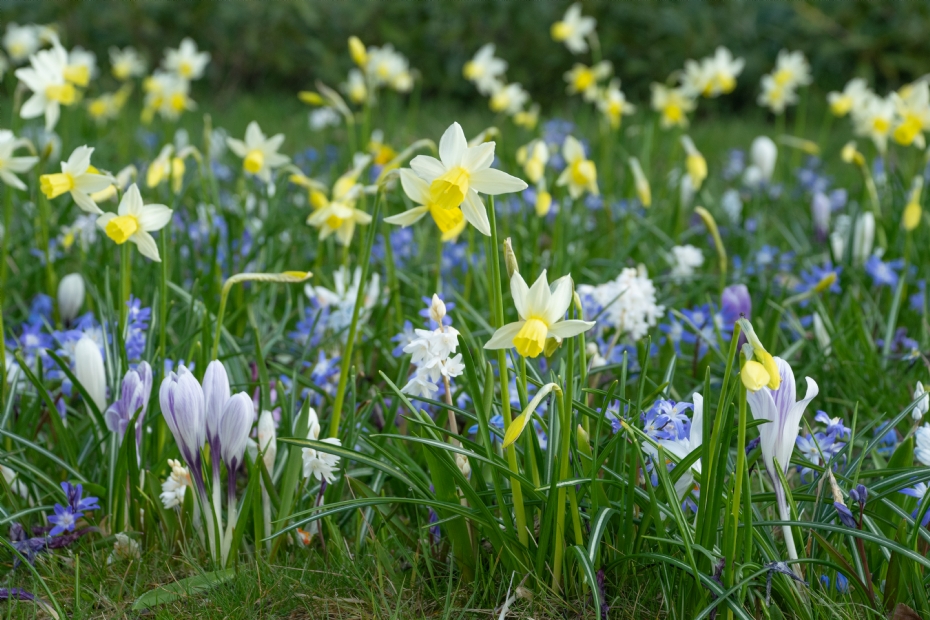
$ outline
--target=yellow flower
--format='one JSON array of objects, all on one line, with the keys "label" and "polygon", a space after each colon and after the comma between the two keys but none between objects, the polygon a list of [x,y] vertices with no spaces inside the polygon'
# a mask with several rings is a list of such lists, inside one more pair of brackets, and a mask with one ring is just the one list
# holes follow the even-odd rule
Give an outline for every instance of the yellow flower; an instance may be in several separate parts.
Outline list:
[{"label": "yellow flower", "polygon": [[696,105],[694,100],[683,88],[670,88],[660,83],[653,83],[651,87],[652,91],[651,103],[653,109],[661,114],[661,127],[668,128],[675,126],[684,127],[688,125],[687,113],[693,111]]},{"label": "yellow flower", "polygon": [[567,186],[572,199],[578,199],[586,190],[593,195],[598,195],[597,172],[594,162],[587,159],[583,147],[579,141],[572,136],[568,136],[563,145],[563,157],[567,165],[556,181],[556,186]]},{"label": "yellow flower", "polygon": [[485,349],[501,349],[515,347],[520,355],[527,357],[536,357],[545,350],[547,338],[554,338],[558,341],[578,335],[592,328],[595,323],[578,320],[563,320],[572,301],[573,283],[569,275],[554,281],[550,289],[544,270],[532,287],[528,288],[521,275],[515,272],[510,281],[512,295],[520,320],[500,327],[484,346]]},{"label": "yellow flower", "polygon": [[161,229],[170,222],[172,211],[167,206],[159,204],[144,205],[137,184],[132,184],[123,196],[118,209],[118,213],[103,213],[97,220],[98,227],[105,231],[106,235],[118,245],[129,241],[133,242],[142,254],[153,261],[161,262],[156,242],[150,233]]},{"label": "yellow flower", "polygon": [[916,176],[913,181],[909,199],[903,213],[902,224],[906,231],[910,232],[914,230],[918,227],[922,215],[921,198],[923,183],[923,176]]},{"label": "yellow flower", "polygon": [[266,183],[271,183],[271,171],[290,162],[288,157],[277,152],[285,138],[283,134],[277,134],[270,138],[266,138],[256,121],[251,121],[247,127],[244,142],[233,138],[227,138],[227,144],[234,153],[243,159],[243,167],[245,171],[260,178]]},{"label": "yellow flower", "polygon": [[603,89],[598,95],[597,102],[598,109],[605,115],[611,127],[615,129],[621,125],[622,116],[631,114],[635,112],[635,106],[627,101],[625,95],[620,89],[620,81],[615,79],[611,81],[607,88]]},{"label": "yellow flower", "polygon": [[93,147],[82,146],[74,150],[68,161],[61,163],[62,173],[47,174],[40,176],[40,189],[48,199],[53,199],[65,193],[70,193],[72,198],[81,209],[90,213],[103,213],[88,194],[103,190],[111,184],[112,178],[101,174],[90,163]]},{"label": "yellow flower", "polygon": [[830,108],[832,114],[838,117],[843,117],[862,104],[865,99],[871,94],[866,81],[862,78],[855,78],[847,82],[842,92],[830,92],[827,97]]},{"label": "yellow flower", "polygon": [[368,54],[363,42],[356,36],[351,36],[348,40],[348,45],[351,58],[355,64],[364,69],[368,61]]},{"label": "yellow flower", "polygon": [[567,90],[568,94],[581,94],[584,100],[590,102],[596,100],[598,93],[598,82],[609,76],[612,71],[612,67],[609,61],[603,61],[591,67],[585,65],[580,63],[576,63],[571,70],[564,74],[564,78],[567,83]]},{"label": "yellow flower", "polygon": [[686,151],[686,166],[687,172],[691,179],[695,191],[699,190],[708,173],[706,160],[703,156],[697,149],[689,136],[683,135],[681,138],[681,142]]},{"label": "yellow flower", "polygon": [[517,153],[517,162],[523,166],[524,172],[531,183],[536,184],[542,179],[545,171],[545,167],[549,159],[549,150],[544,140],[538,139],[519,149]]}]

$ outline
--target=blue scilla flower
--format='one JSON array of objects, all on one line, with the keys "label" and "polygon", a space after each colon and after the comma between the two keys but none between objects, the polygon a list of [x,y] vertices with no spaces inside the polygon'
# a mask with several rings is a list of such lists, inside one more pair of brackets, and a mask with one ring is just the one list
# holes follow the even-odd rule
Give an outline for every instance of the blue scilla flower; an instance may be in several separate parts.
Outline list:
[{"label": "blue scilla flower", "polygon": [[40,293],[34,297],[30,305],[30,310],[28,318],[29,322],[38,323],[45,321],[50,321],[52,315],[53,301],[51,297],[45,294]]},{"label": "blue scilla flower", "polygon": [[891,456],[896,448],[899,441],[897,431],[891,426],[889,421],[885,421],[878,425],[873,431],[873,435],[880,438],[877,448],[877,452],[881,455],[887,458]]},{"label": "blue scilla flower", "polygon": [[[927,492],[928,488],[926,483],[921,482],[910,488],[901,489],[900,493],[904,494],[917,499],[918,501],[918,509],[913,510],[912,517],[916,519],[918,515],[919,506]],[[921,523],[921,527],[927,527],[930,523],[930,510],[927,510],[923,516]]]},{"label": "blue scilla flower", "polygon": [[[842,573],[837,573],[836,578],[836,588],[840,593],[844,593],[848,592],[849,586],[848,578],[846,578]],[[825,589],[830,589],[831,579],[825,574],[820,577],[821,583]]]},{"label": "blue scilla flower", "polygon": [[840,439],[847,439],[851,437],[851,429],[845,426],[844,420],[839,417],[830,418],[824,411],[818,410],[815,416],[815,421],[822,423],[826,426],[825,434],[831,434]]},{"label": "blue scilla flower", "polygon": [[[912,361],[918,359],[920,355],[919,344],[915,339],[908,337],[906,327],[899,327],[895,332],[890,348],[890,357],[907,361]],[[876,339],[876,346],[880,351],[884,349],[885,342],[884,339]]]},{"label": "blue scilla flower", "polygon": [[132,361],[139,360],[142,356],[146,343],[146,336],[152,312],[151,308],[143,308],[139,299],[131,296],[127,304],[128,308],[128,326],[125,337],[125,346],[128,360]]},{"label": "blue scilla flower", "polygon": [[926,302],[926,279],[922,279],[916,282],[918,291],[909,296],[909,304],[912,310],[919,312],[923,312],[925,310]]},{"label": "blue scilla flower", "polygon": [[[818,466],[824,466],[828,462],[844,447],[845,443],[839,441],[835,435],[830,435],[820,432],[810,435],[799,435],[796,440],[796,446],[808,462]],[[810,467],[798,465],[797,469],[800,473],[802,481],[810,479],[814,470]]]},{"label": "blue scilla flower", "polygon": [[640,417],[645,433],[655,440],[677,440],[690,437],[691,420],[685,412],[694,408],[692,403],[670,401],[672,400],[657,399],[649,410],[641,413]]},{"label": "blue scilla flower", "polygon": [[899,273],[904,267],[904,259],[899,259],[886,262],[874,253],[866,262],[864,266],[866,272],[872,277],[873,286],[879,287],[886,286],[893,288],[897,286],[899,279]]}]

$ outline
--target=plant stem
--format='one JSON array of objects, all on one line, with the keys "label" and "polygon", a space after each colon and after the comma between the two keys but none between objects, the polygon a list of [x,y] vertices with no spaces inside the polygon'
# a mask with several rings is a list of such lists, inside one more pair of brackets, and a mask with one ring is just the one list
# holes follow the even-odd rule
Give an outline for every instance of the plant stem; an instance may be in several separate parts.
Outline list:
[{"label": "plant stem", "polygon": [[[553,573],[552,590],[558,592],[561,577],[565,534],[565,508],[566,490],[565,486],[559,486],[556,493],[556,527],[553,533]],[[557,478],[550,483],[550,490],[567,477],[568,473],[570,441],[570,421],[565,402],[565,396],[560,390],[557,395],[557,401],[560,424],[559,435],[559,468]]]},{"label": "plant stem", "polygon": [[361,308],[364,304],[365,293],[370,263],[371,251],[376,234],[382,201],[382,192],[379,188],[365,245],[359,261],[362,270],[345,348],[342,355],[339,380],[330,424],[329,435],[337,438],[346,392],[346,387],[352,356],[354,342],[356,337],[360,312]]},{"label": "plant stem", "polygon": [[128,317],[128,304],[130,296],[131,286],[130,280],[131,260],[131,244],[127,243],[121,244],[120,275],[120,296],[119,319],[119,329],[125,333]]},{"label": "plant stem", "polygon": [[161,250],[161,262],[160,269],[161,283],[159,305],[159,349],[163,360],[167,357],[166,346],[167,319],[168,277],[169,270],[168,263],[168,236],[167,227],[163,227],[160,232]]}]

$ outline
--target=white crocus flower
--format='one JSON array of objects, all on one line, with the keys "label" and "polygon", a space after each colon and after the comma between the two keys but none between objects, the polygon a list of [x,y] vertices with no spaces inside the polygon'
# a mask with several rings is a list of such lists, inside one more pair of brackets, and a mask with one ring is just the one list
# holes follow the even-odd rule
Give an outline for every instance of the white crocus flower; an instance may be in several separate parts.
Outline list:
[{"label": "white crocus flower", "polygon": [[270,183],[272,170],[290,162],[290,158],[277,152],[285,138],[284,134],[277,134],[269,138],[265,137],[256,121],[251,121],[247,127],[244,142],[233,138],[227,138],[227,143],[230,149],[237,155],[243,158],[243,168],[249,173],[259,177],[266,183]]},{"label": "white crocus flower", "polygon": [[179,48],[167,50],[163,64],[165,69],[174,73],[185,80],[198,80],[203,76],[204,70],[210,59],[210,54],[206,52],[199,52],[196,43],[190,38],[186,38],[181,41]]},{"label": "white crocus flower", "polygon": [[112,46],[109,50],[109,56],[112,74],[120,81],[124,81],[134,77],[139,77],[145,73],[146,67],[144,62],[141,57],[135,49],[131,47],[121,49]]},{"label": "white crocus flower", "polygon": [[[767,471],[773,483],[781,520],[791,520],[786,494],[775,466],[776,458],[783,475],[787,475],[790,459],[799,431],[801,418],[810,401],[818,395],[819,389],[817,383],[809,377],[806,378],[807,386],[805,398],[796,401],[796,386],[794,374],[789,364],[781,358],[773,357],[780,376],[780,385],[774,390],[765,386],[754,392],[750,391],[746,397],[754,419],[768,421],[759,427],[763,460]],[[798,556],[790,526],[783,526],[783,532],[790,560],[796,560]]]},{"label": "white crocus flower", "polygon": [[29,144],[28,140],[21,138],[17,139],[11,130],[0,130],[0,179],[6,184],[20,190],[26,190],[27,186],[13,173],[26,173],[40,160],[37,156],[14,156],[14,151],[22,146]]},{"label": "white crocus flower", "polygon": [[483,347],[487,349],[501,349],[515,347],[520,355],[527,357],[536,357],[543,352],[547,338],[554,338],[558,341],[578,335],[593,327],[595,323],[579,320],[563,320],[572,301],[573,293],[573,283],[570,276],[565,276],[552,283],[551,288],[548,283],[545,269],[530,289],[519,273],[514,273],[510,281],[513,300],[520,320],[500,327]]},{"label": "white crocus flower", "polygon": [[172,210],[161,204],[144,205],[137,185],[133,183],[123,196],[118,208],[118,213],[105,213],[98,218],[97,224],[115,243],[120,244],[130,241],[136,244],[141,254],[154,261],[160,262],[160,258],[155,240],[150,233],[161,229],[170,222]]},{"label": "white crocus flower", "polygon": [[563,144],[562,154],[566,164],[565,168],[556,181],[556,186],[567,186],[571,197],[577,200],[585,191],[598,196],[597,173],[595,163],[587,158],[582,145],[574,136],[567,136]]},{"label": "white crocus flower", "polygon": [[47,131],[52,131],[60,116],[60,105],[70,106],[77,101],[77,92],[73,84],[65,80],[65,65],[67,57],[53,50],[42,50],[30,57],[30,67],[17,69],[15,75],[33,94],[20,108],[20,118],[29,119],[45,115],[45,126]]},{"label": "white crocus flower", "polygon": [[103,213],[90,196],[90,194],[104,190],[112,183],[111,177],[99,173],[97,169],[91,165],[91,158],[94,148],[85,145],[74,150],[67,161],[61,163],[62,173],[45,174],[40,177],[40,190],[51,200],[65,193],[69,193],[77,205],[86,212],[98,214]]},{"label": "white crocus flower", "polygon": [[919,422],[930,410],[930,395],[926,392],[922,382],[918,381],[913,394],[914,399],[917,403],[912,411],[912,417],[915,422]]},{"label": "white crocus flower", "polygon": [[528,186],[525,182],[502,171],[490,167],[494,158],[495,143],[491,141],[470,148],[461,127],[456,121],[444,133],[439,142],[439,159],[420,154],[411,161],[410,166],[422,179],[430,184],[430,196],[438,208],[447,209],[461,208],[465,219],[486,236],[490,236],[490,223],[483,203],[477,192],[493,195],[522,191]]},{"label": "white crocus flower", "polygon": [[575,3],[568,8],[561,21],[554,23],[551,28],[551,37],[558,42],[564,42],[566,46],[571,52],[576,54],[586,52],[588,48],[586,37],[593,33],[597,22],[594,18],[581,15],[581,3]]},{"label": "white crocus flower", "polygon": [[483,95],[488,95],[496,90],[496,86],[500,83],[507,66],[505,61],[494,56],[495,48],[494,44],[489,43],[481,47],[472,59],[466,63],[463,69],[464,77],[474,83],[479,92]]}]

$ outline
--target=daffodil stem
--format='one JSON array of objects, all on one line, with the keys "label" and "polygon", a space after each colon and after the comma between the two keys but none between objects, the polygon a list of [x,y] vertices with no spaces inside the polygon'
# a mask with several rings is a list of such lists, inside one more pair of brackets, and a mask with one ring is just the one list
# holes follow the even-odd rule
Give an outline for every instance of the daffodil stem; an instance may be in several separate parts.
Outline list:
[{"label": "daffodil stem", "polygon": [[162,359],[166,359],[167,308],[168,306],[167,300],[168,296],[168,272],[169,268],[168,263],[169,256],[168,251],[168,227],[163,227],[160,232],[161,251],[160,255],[161,261],[160,270],[161,282],[159,304],[159,348]]},{"label": "daffodil stem", "polygon": [[379,189],[376,199],[375,205],[365,244],[359,260],[361,268],[361,275],[346,342],[345,348],[342,354],[339,381],[334,403],[329,432],[330,437],[337,437],[346,393],[346,388],[361,308],[364,304],[365,292],[368,278],[372,246],[377,233],[378,223],[382,201],[382,193]]},{"label": "daffodil stem", "polygon": [[736,548],[739,532],[739,521],[741,494],[743,487],[743,476],[745,468],[746,452],[747,408],[747,392],[745,386],[741,382],[738,386],[738,438],[736,458],[735,480],[731,498],[731,515],[729,548],[733,556],[727,559],[727,569],[725,582],[729,587],[734,583],[736,576],[736,560],[737,552]]},{"label": "daffodil stem", "polygon": [[[488,208],[491,233],[491,275],[493,287],[495,328],[501,328],[504,324],[504,317],[502,291],[502,281],[499,255],[501,248],[498,236],[493,195],[489,196]],[[502,416],[504,420],[505,434],[512,421],[510,406],[508,369],[506,361],[506,350],[501,348],[498,352],[498,361]],[[524,546],[528,545],[528,537],[521,485],[516,477],[511,477],[511,484],[514,506],[517,534],[520,541]],[[515,445],[510,445],[506,450],[508,465],[512,473],[519,474]]]},{"label": "daffodil stem", "polygon": [[557,487],[556,496],[556,527],[553,533],[553,576],[552,587],[553,591],[559,592],[562,569],[565,532],[565,511],[566,487],[557,484],[568,477],[568,456],[570,445],[570,416],[566,413],[565,394],[558,391],[556,399],[559,417],[559,468],[557,478],[553,480],[550,489]]},{"label": "daffodil stem", "polygon": [[120,271],[120,297],[119,320],[119,329],[125,333],[128,317],[128,305],[131,288],[130,280],[131,264],[131,243],[123,243],[121,246]]},{"label": "daffodil stem", "polygon": [[212,344],[211,360],[216,360],[218,357],[218,352],[222,326],[229,293],[234,282],[230,277],[224,284],[221,291],[219,307],[217,312],[215,332]]}]

